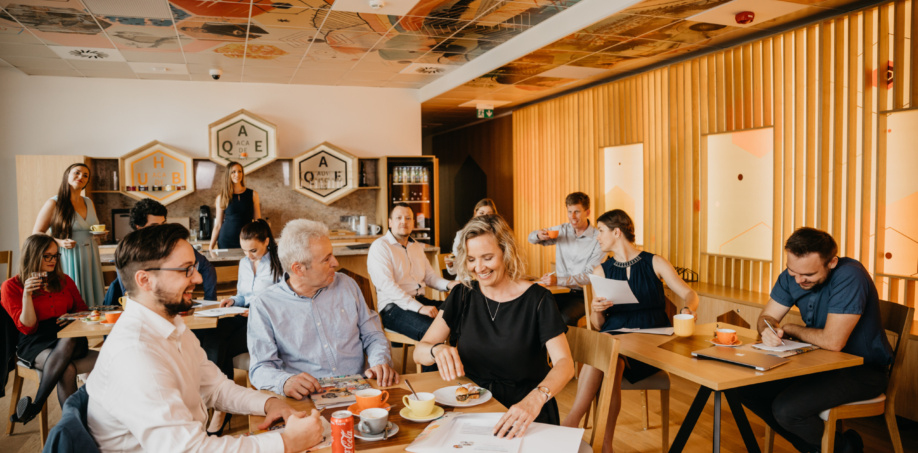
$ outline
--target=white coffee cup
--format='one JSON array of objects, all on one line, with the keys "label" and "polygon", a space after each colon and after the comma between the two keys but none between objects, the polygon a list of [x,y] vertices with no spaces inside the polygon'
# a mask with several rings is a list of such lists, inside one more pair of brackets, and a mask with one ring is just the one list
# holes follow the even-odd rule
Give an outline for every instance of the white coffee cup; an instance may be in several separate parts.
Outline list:
[{"label": "white coffee cup", "polygon": [[379,225],[373,224],[369,224],[368,226],[370,231],[372,235],[377,235],[381,233],[381,226]]},{"label": "white coffee cup", "polygon": [[378,408],[372,408],[361,411],[359,415],[360,421],[357,428],[364,433],[373,434],[378,434],[384,431],[388,423],[388,412],[386,409]]}]

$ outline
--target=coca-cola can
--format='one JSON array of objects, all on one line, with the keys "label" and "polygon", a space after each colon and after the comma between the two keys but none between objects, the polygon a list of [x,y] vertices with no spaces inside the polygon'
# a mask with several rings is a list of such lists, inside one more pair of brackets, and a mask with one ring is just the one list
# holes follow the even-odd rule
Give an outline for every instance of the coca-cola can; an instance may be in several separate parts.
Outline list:
[{"label": "coca-cola can", "polygon": [[354,426],[353,415],[350,411],[343,410],[332,413],[331,418],[332,448],[332,453],[355,453],[354,442]]}]

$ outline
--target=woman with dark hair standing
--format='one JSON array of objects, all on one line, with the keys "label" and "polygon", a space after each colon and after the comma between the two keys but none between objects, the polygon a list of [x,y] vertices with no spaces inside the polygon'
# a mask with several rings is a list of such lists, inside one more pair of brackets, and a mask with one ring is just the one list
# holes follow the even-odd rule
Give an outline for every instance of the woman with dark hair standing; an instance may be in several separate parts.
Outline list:
[{"label": "woman with dark hair standing", "polygon": [[[594,329],[607,332],[623,328],[649,328],[672,326],[665,309],[667,303],[664,293],[663,282],[685,302],[682,313],[693,314],[699,303],[698,296],[679,276],[671,264],[664,257],[639,250],[635,244],[634,225],[630,215],[619,209],[603,213],[597,220],[598,241],[602,251],[614,255],[594,269],[593,274],[609,279],[626,281],[639,303],[618,305],[611,301],[597,296],[592,302],[588,317]],[[616,371],[607,425],[603,443],[603,452],[611,452],[614,432],[621,405],[621,381],[623,377],[633,384],[657,372],[656,368],[641,362],[620,356]],[[600,387],[603,376],[602,370],[584,365],[579,379],[574,403],[562,426],[577,427]]]},{"label": "woman with dark hair standing", "polygon": [[50,226],[50,234],[60,248],[61,264],[64,273],[71,277],[84,300],[88,301],[94,306],[103,300],[104,292],[101,264],[98,247],[90,227],[100,223],[93,204],[89,198],[81,195],[82,190],[87,186],[90,179],[90,170],[84,163],[76,163],[69,166],[64,173],[57,195],[48,200],[40,210],[33,229],[33,234],[42,234],[47,232]]},{"label": "woman with dark hair standing", "polygon": [[86,338],[56,338],[61,327],[57,322],[58,317],[70,313],[88,310],[72,279],[61,271],[59,248],[55,238],[44,234],[36,234],[26,238],[21,251],[20,273],[4,282],[0,291],[3,306],[20,332],[16,353],[20,359],[29,363],[33,368],[43,371],[34,402],[28,395],[19,401],[11,421],[25,423],[37,416],[56,385],[59,403],[63,406],[66,399],[77,390],[76,374],[89,372],[93,366],[98,353],[89,350]]},{"label": "woman with dark hair standing", "polygon": [[240,248],[240,233],[242,228],[253,220],[261,217],[260,202],[257,192],[246,187],[244,169],[242,165],[236,162],[231,162],[227,167],[221,192],[216,199],[216,210],[215,221],[211,237],[210,246],[211,250],[218,248]]}]

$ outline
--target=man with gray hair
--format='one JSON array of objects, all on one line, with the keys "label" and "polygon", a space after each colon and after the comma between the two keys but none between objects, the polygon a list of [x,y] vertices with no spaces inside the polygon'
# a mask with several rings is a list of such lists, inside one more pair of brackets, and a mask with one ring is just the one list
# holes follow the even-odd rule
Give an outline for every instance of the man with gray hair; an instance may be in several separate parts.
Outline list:
[{"label": "man with gray hair", "polygon": [[[251,302],[248,329],[248,347],[251,358],[250,379],[253,386],[300,400],[320,389],[317,378],[365,373],[368,378],[376,378],[380,387],[387,387],[398,383],[398,376],[392,367],[391,352],[377,313],[369,309],[356,282],[346,275],[334,272],[337,265],[327,228],[324,224],[300,218],[287,223],[278,242],[278,254],[287,275],[284,280],[266,289]],[[365,352],[369,368],[364,370]]]}]

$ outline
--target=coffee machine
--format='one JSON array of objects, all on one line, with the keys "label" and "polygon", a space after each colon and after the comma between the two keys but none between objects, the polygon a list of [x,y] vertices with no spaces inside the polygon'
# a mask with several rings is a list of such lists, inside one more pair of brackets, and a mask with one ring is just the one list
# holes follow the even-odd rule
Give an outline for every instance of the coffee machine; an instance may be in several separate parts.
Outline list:
[{"label": "coffee machine", "polygon": [[198,239],[201,240],[210,240],[212,231],[214,219],[213,218],[210,211],[210,206],[206,205],[200,206]]}]

